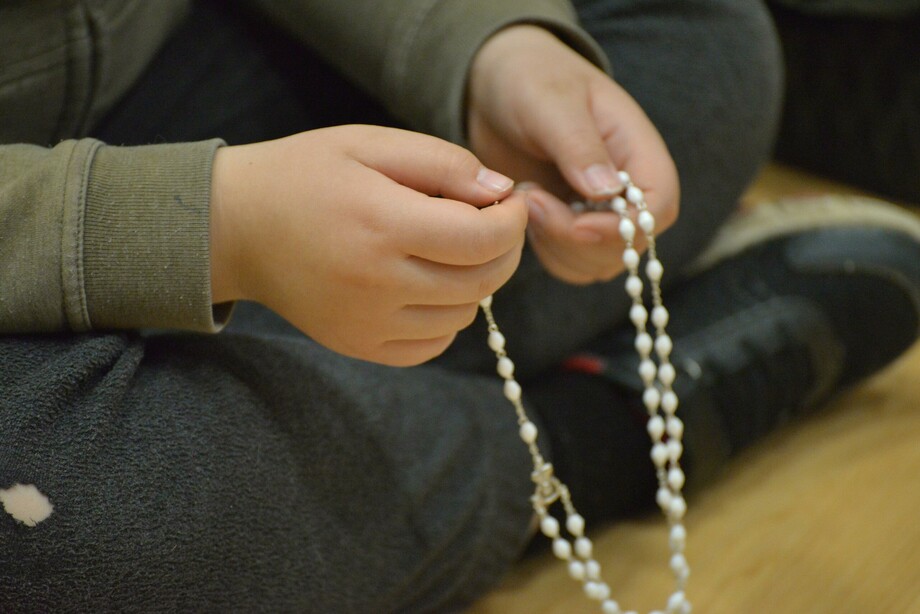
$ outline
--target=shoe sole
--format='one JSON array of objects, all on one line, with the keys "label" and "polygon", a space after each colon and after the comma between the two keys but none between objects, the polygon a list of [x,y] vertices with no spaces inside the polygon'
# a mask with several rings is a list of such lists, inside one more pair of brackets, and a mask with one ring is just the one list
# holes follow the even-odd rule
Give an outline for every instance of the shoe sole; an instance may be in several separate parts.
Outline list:
[{"label": "shoe sole", "polygon": [[827,195],[815,197],[794,197],[758,204],[748,211],[736,214],[719,230],[710,244],[690,266],[687,272],[693,274],[710,268],[752,247],[771,240],[813,230],[850,227],[885,229],[909,235],[920,244],[920,216],[908,210],[878,199],[858,196]]}]

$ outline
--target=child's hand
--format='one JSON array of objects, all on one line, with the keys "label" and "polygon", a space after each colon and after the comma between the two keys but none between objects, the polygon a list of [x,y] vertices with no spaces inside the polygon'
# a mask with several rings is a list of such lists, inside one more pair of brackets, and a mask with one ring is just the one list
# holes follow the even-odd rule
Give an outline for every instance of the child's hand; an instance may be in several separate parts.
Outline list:
[{"label": "child's hand", "polygon": [[618,234],[618,217],[612,213],[587,213],[576,216],[560,199],[571,198],[574,189],[577,199],[601,200],[620,187],[615,170],[627,170],[636,184],[644,189],[649,207],[657,220],[657,233],[671,225],[677,217],[679,196],[677,173],[663,140],[639,106],[618,84],[547,31],[527,25],[509,27],[490,38],[476,56],[471,70],[468,103],[468,131],[472,149],[484,163],[520,181],[533,181],[546,188],[528,190],[531,244],[546,269],[562,280],[580,284],[609,279],[621,272],[623,243]]},{"label": "child's hand", "polygon": [[398,130],[366,126],[345,126],[308,132],[275,141],[219,149],[214,163],[212,197],[212,287],[214,303],[245,298],[266,304],[321,344],[343,354],[392,365],[417,364],[440,354],[475,317],[479,300],[495,291],[511,276],[519,261],[528,216],[522,194],[512,194],[511,180],[486,170],[474,156],[460,147],[432,137]]}]

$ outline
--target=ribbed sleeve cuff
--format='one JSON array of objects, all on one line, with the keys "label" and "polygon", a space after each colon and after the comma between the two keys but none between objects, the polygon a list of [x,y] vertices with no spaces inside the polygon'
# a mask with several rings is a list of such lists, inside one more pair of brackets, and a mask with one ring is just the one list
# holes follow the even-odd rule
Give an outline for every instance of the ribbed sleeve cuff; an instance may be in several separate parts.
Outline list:
[{"label": "ribbed sleeve cuff", "polygon": [[576,16],[569,5],[555,0],[530,0],[526,3],[489,0],[443,0],[432,5],[422,4],[425,11],[411,19],[403,19],[403,31],[393,39],[400,42],[390,47],[385,64],[386,73],[382,82],[387,91],[384,96],[396,114],[421,130],[460,143],[465,142],[463,115],[467,73],[476,52],[492,34],[510,25],[531,24],[546,28],[590,61],[609,72],[609,62],[599,45],[578,26]]},{"label": "ribbed sleeve cuff", "polygon": [[[212,163],[216,148],[223,144],[219,139],[205,142],[127,147],[97,146],[86,176],[85,202],[79,214],[83,221],[74,225],[75,232],[83,234],[72,243],[82,252],[82,270],[76,272],[82,279],[84,297],[68,301],[68,314],[72,328],[176,328],[212,332],[218,330],[229,315],[229,305],[212,308],[210,291],[209,214]],[[86,320],[80,323],[80,307]]]}]

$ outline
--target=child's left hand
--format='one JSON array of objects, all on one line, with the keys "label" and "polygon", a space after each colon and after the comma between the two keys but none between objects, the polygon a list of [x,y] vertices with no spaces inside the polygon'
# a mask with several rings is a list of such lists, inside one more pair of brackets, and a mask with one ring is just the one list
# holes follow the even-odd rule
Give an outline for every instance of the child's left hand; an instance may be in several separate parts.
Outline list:
[{"label": "child's left hand", "polygon": [[[619,234],[617,214],[596,212],[575,215],[561,198],[601,200],[620,188],[616,170],[626,170],[645,193],[648,206],[657,219],[656,234],[674,223],[678,213],[679,187],[677,173],[663,140],[641,108],[616,82],[544,29],[523,24],[497,32],[479,51],[471,67],[467,115],[470,146],[483,163],[520,181],[534,182],[544,187],[531,187],[527,194],[530,213],[529,240],[542,264],[551,274],[569,283],[584,284],[611,279],[624,269],[620,257],[624,246]],[[645,247],[638,236],[637,248]]]}]

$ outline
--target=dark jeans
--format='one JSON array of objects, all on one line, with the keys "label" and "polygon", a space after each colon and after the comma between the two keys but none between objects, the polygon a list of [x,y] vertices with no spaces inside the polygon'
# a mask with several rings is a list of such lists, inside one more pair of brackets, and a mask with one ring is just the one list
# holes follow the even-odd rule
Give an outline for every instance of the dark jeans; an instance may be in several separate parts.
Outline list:
[{"label": "dark jeans", "polygon": [[[36,485],[56,506],[51,518],[31,529],[0,513],[0,611],[422,612],[454,610],[470,602],[498,581],[528,542],[530,463],[485,345],[481,322],[464,332],[450,351],[435,363],[411,369],[386,368],[336,356],[257,305],[241,305],[229,329],[217,336],[128,332],[0,338],[0,489],[18,482]],[[683,185],[682,219],[660,243],[671,272],[693,257],[720,224],[769,152],[778,112],[780,60],[768,16],[759,3],[736,0],[577,1],[584,25],[607,49],[619,79],[658,124],[677,162]],[[219,136],[237,144],[336,123],[389,121],[385,113],[303,49],[267,27],[216,3],[200,6],[157,58],[136,88],[94,132],[112,144],[188,140]],[[496,297],[496,310],[524,385],[600,334],[620,324],[627,306],[620,280],[586,288],[571,288],[548,277],[528,253],[517,276]]]}]

